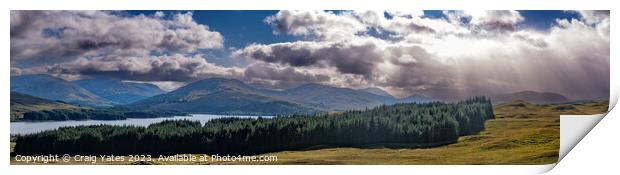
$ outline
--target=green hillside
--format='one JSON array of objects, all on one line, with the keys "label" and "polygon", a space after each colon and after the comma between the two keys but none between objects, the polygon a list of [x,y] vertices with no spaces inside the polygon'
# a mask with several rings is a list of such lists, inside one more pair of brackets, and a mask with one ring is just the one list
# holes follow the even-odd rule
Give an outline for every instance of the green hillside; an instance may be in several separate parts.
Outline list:
[{"label": "green hillside", "polygon": [[315,110],[301,105],[265,95],[258,90],[237,80],[221,78],[212,78],[195,82],[168,93],[156,96],[139,101],[128,106],[128,107],[142,109],[162,109],[175,110],[192,113],[238,114],[255,115],[271,115],[301,113],[309,113]]},{"label": "green hillside", "polygon": [[23,114],[28,112],[59,109],[74,110],[78,110],[80,107],[60,101],[53,101],[24,94],[16,92],[11,92],[10,97],[10,116],[12,121],[17,120],[23,118]]},{"label": "green hillside", "polygon": [[72,82],[74,83],[98,96],[99,96],[117,104],[128,104],[140,100],[153,96],[161,94],[166,92],[154,85],[146,83],[124,82],[116,79],[108,78],[104,78],[99,78],[78,80]]},{"label": "green hillside", "polygon": [[92,119],[97,120],[120,120],[128,118],[153,118],[158,117],[181,116],[187,115],[187,113],[175,111],[176,110],[137,110],[119,107],[107,108],[82,107],[59,101],[53,101],[15,92],[11,92],[10,113],[11,121],[43,121],[82,120]]},{"label": "green hillside", "polygon": [[10,87],[11,91],[52,100],[58,100],[74,104],[89,106],[107,107],[113,105],[110,101],[98,96],[83,88],[71,82],[46,74],[34,74],[30,75],[11,76],[10,81]]}]

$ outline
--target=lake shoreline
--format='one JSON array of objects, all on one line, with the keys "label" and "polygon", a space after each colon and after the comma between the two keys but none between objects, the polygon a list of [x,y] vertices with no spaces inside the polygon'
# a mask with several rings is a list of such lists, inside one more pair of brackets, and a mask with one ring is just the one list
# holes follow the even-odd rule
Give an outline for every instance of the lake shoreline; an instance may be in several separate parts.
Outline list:
[{"label": "lake shoreline", "polygon": [[129,118],[118,120],[96,120],[92,119],[84,120],[65,120],[57,121],[53,120],[43,121],[10,121],[10,126],[11,124],[10,133],[12,135],[31,134],[49,130],[53,130],[62,127],[79,126],[102,125],[106,125],[121,126],[125,125],[134,126],[147,126],[151,124],[167,120],[182,120],[186,119],[190,120],[199,121],[203,124],[213,119],[222,118],[271,118],[275,116],[262,116],[240,115],[227,115],[205,114],[189,114],[186,116],[172,116],[166,117],[144,118]]}]

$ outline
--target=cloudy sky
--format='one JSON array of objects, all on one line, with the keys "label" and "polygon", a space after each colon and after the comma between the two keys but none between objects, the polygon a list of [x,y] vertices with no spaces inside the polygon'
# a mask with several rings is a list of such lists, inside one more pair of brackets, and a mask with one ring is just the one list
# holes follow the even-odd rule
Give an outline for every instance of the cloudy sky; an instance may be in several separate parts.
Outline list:
[{"label": "cloudy sky", "polygon": [[333,11],[12,11],[10,22],[11,75],[36,74],[45,73],[72,80],[104,76],[128,81],[151,82],[169,91],[190,82],[211,77],[226,77],[238,79],[259,87],[281,89],[308,83],[317,83],[341,87],[358,88],[379,87],[399,97],[416,94],[438,97],[447,96],[464,96],[527,90],[557,92],[572,98],[609,98],[609,60],[610,56],[609,31],[609,11]]}]

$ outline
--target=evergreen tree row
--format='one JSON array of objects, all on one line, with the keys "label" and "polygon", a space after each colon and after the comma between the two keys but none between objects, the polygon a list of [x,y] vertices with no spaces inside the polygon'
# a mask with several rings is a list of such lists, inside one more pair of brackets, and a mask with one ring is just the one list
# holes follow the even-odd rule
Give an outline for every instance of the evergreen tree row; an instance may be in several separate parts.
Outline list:
[{"label": "evergreen tree row", "polygon": [[436,102],[421,104],[402,104],[388,105],[360,111],[350,111],[334,114],[281,116],[268,119],[264,118],[252,119],[226,118],[212,120],[203,125],[199,122],[183,120],[161,122],[145,127],[123,126],[108,126],[104,125],[94,126],[65,127],[60,129],[33,134],[18,136],[16,140],[15,154],[31,154],[137,154],[168,155],[186,153],[249,155],[286,150],[297,150],[316,146],[331,147],[352,147],[368,145],[380,145],[401,144],[424,145],[452,143],[456,141],[458,136],[471,134],[484,130],[484,121],[494,118],[491,102],[482,96],[455,103]]},{"label": "evergreen tree row", "polygon": [[32,121],[41,121],[52,120],[56,121],[71,120],[121,120],[129,118],[154,118],[159,117],[182,116],[187,115],[186,113],[174,111],[152,110],[148,110],[136,111],[123,108],[110,108],[106,109],[57,109],[34,111],[25,112],[21,120]]}]

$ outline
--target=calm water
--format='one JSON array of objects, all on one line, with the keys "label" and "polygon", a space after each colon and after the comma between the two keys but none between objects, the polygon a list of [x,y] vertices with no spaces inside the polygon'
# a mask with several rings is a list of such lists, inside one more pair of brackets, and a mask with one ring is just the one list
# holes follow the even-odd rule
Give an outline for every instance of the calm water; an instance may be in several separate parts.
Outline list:
[{"label": "calm water", "polygon": [[[73,121],[55,121],[33,122],[10,122],[10,134],[25,134],[36,133],[41,131],[57,129],[57,128],[67,126],[95,125],[103,124],[112,125],[123,125],[144,126],[148,126],[148,125],[166,120],[177,120],[186,119],[195,121],[199,121],[203,124],[208,121],[213,119],[229,117],[242,118],[258,118],[258,116],[250,116],[228,115],[221,115],[199,114],[193,114],[189,116],[180,116],[164,118],[153,118],[137,119],[133,118],[124,120],[112,120],[108,121],[104,120],[95,120]],[[271,118],[271,116],[261,116],[267,118]]]}]

